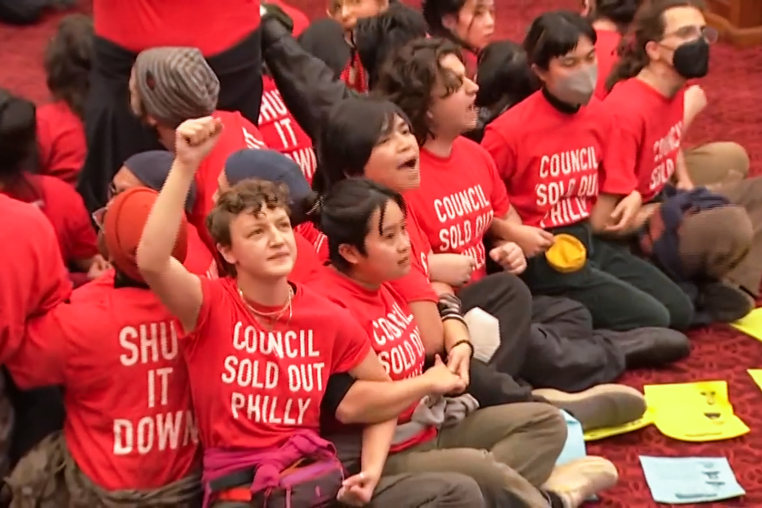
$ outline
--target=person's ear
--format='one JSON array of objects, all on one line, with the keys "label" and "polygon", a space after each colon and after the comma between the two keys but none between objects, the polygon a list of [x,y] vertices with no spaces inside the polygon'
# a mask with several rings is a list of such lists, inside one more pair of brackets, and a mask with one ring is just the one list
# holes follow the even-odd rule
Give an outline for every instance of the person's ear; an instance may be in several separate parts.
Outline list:
[{"label": "person's ear", "polygon": [[358,248],[352,245],[346,244],[340,244],[338,251],[341,256],[351,265],[356,265],[360,262],[363,257]]},{"label": "person's ear", "polygon": [[455,33],[458,23],[458,19],[457,15],[452,14],[448,14],[442,17],[442,26],[451,32]]},{"label": "person's ear", "polygon": [[663,60],[660,49],[660,44],[655,41],[648,41],[645,46],[645,51],[650,60],[654,61]]},{"label": "person's ear", "polygon": [[541,82],[543,83],[547,82],[548,72],[549,71],[541,68],[536,64],[531,64],[530,68]]},{"label": "person's ear", "polygon": [[236,266],[237,262],[237,257],[233,254],[231,246],[224,246],[218,243],[216,246],[218,251],[219,251],[225,261],[232,266]]}]

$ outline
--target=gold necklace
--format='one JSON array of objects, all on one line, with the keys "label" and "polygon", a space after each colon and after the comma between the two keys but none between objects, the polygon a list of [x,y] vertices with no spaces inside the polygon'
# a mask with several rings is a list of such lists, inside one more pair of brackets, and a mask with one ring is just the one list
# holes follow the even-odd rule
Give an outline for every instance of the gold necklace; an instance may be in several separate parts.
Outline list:
[{"label": "gold necklace", "polygon": [[289,283],[289,291],[287,301],[281,309],[271,312],[262,312],[256,309],[250,304],[248,302],[244,296],[242,289],[238,286],[238,292],[241,300],[252,314],[259,318],[268,319],[271,323],[271,330],[275,323],[282,317],[286,310],[289,310],[288,322],[290,322],[293,314],[292,300],[294,296],[294,292],[292,287]]}]

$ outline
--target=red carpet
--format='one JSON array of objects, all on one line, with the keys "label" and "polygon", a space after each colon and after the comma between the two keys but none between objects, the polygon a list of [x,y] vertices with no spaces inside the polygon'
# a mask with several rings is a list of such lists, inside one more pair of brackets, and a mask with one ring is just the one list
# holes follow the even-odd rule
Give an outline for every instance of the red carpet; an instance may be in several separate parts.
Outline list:
[{"label": "red carpet", "polygon": [[[603,496],[601,506],[636,508],[654,506],[638,461],[639,453],[666,456],[727,456],[747,494],[745,498],[715,505],[762,507],[762,427],[762,394],[746,373],[747,368],[762,367],[762,344],[727,327],[717,326],[691,334],[694,346],[690,358],[667,370],[654,371],[644,370],[627,374],[623,381],[638,388],[651,383],[683,382],[699,380],[728,380],[731,398],[737,414],[753,429],[747,436],[729,441],[696,445],[675,441],[662,436],[654,427],[590,445],[590,453],[606,456],[617,464],[621,477],[619,486]],[[743,144],[752,156],[752,174],[762,173],[762,48],[739,50],[721,44],[713,48],[711,75],[703,82],[711,104],[691,131],[691,141],[732,140]],[[59,16],[50,16],[41,25],[25,28],[0,27],[0,84],[40,102],[47,98],[41,63],[42,50]],[[562,7],[573,8],[580,4],[579,0],[497,0],[500,34],[519,41],[530,19],[544,11]],[[322,15],[327,0],[289,0],[313,17]]]}]

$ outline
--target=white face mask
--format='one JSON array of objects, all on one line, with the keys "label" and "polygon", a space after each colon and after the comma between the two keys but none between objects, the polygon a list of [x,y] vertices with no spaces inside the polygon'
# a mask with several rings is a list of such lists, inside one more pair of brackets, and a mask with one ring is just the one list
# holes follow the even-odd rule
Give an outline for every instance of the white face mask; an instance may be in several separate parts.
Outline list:
[{"label": "white face mask", "polygon": [[574,106],[588,104],[594,92],[597,83],[598,71],[597,65],[591,65],[575,71],[562,80],[558,82],[554,89],[548,89],[551,94],[561,101]]}]

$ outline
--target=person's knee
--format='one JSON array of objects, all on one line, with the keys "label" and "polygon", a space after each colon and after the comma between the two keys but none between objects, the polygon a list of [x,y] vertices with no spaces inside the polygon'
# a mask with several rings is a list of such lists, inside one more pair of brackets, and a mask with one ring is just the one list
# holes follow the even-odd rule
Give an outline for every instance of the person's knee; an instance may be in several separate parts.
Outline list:
[{"label": "person's knee", "polygon": [[437,495],[432,505],[453,507],[457,506],[468,507],[474,507],[485,506],[484,498],[480,487],[476,480],[469,476],[458,473],[441,473],[436,475],[441,483],[438,490]]},{"label": "person's knee", "polygon": [[[706,275],[713,278],[720,279],[731,269],[746,256],[751,248],[754,238],[754,229],[751,219],[746,210],[741,206],[731,205],[708,210],[702,213],[711,214],[712,220],[708,221],[715,225],[709,229],[715,234],[706,236],[707,248],[712,249],[712,245],[721,246],[722,255],[718,256],[717,263],[709,263],[706,267]],[[712,255],[707,258],[712,260]]]},{"label": "person's knee", "polygon": [[669,309],[661,302],[647,294],[643,293],[640,297],[634,297],[631,299],[624,299],[624,301],[629,301],[629,307],[632,314],[632,321],[638,325],[630,328],[653,327],[669,328],[671,325],[672,317]]},{"label": "person's knee", "polygon": [[734,142],[723,142],[717,144],[721,154],[721,158],[727,168],[729,173],[733,172],[738,173],[744,178],[748,177],[750,166],[750,158],[748,153],[742,145]]},{"label": "person's knee", "polygon": [[504,299],[510,300],[512,304],[520,308],[524,308],[531,313],[532,299],[532,295],[529,288],[522,279],[510,273],[503,272],[492,274],[488,276],[493,284],[496,292],[499,291],[502,295]]},{"label": "person's knee", "polygon": [[692,300],[683,290],[676,286],[675,289],[671,294],[662,296],[662,302],[666,308],[669,314],[669,319],[670,323],[668,327],[677,330],[684,330],[690,327],[693,321],[695,310]]},{"label": "person's knee", "polygon": [[547,453],[554,456],[558,456],[561,452],[566,442],[568,429],[565,419],[559,409],[547,403],[535,402],[523,404],[527,415],[530,431],[534,433],[542,433],[544,440],[544,445]]}]

